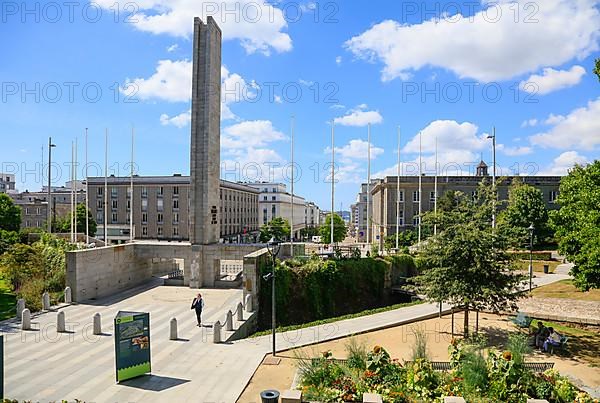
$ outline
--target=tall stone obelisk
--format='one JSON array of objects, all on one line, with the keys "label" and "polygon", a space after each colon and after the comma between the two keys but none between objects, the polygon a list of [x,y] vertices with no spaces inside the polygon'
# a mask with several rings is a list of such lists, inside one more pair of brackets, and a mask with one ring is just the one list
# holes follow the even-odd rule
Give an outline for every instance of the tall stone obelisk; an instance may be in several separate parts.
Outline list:
[{"label": "tall stone obelisk", "polygon": [[193,61],[192,101],[191,124],[191,162],[190,166],[191,174],[190,238],[192,245],[209,245],[219,242],[219,210],[220,166],[220,122],[221,100],[221,52],[222,34],[220,29],[213,18],[209,16],[205,25],[198,17],[194,18]]}]

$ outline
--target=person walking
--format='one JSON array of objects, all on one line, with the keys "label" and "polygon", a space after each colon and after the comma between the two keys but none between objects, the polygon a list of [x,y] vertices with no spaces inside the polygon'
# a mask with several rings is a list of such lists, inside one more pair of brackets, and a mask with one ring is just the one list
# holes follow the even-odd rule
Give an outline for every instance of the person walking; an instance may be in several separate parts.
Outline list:
[{"label": "person walking", "polygon": [[197,327],[201,327],[202,323],[201,318],[202,312],[204,305],[204,301],[200,292],[198,295],[194,298],[192,302],[191,309],[194,309],[196,314],[197,320]]}]

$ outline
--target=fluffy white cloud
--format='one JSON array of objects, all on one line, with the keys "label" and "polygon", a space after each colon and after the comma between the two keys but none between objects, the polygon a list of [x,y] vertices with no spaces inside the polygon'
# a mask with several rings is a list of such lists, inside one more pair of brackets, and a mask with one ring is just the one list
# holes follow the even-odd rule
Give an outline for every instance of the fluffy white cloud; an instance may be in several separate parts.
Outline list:
[{"label": "fluffy white cloud", "polygon": [[[519,0],[514,2],[502,1],[476,13],[471,17],[463,17],[459,14],[450,18],[428,20],[415,24],[404,24],[391,20],[380,22],[361,34],[352,38],[345,43],[346,48],[358,57],[383,63],[382,80],[407,79],[413,71],[430,66],[445,68],[462,78],[469,77],[484,82],[509,79],[519,75],[536,71],[543,67],[561,65],[575,58],[581,59],[598,49],[600,11],[596,8],[597,0],[545,0],[531,17],[536,21],[523,21],[531,13],[530,8],[525,9],[526,0]],[[515,8],[521,10],[519,17],[515,23]]]},{"label": "fluffy white cloud", "polygon": [[188,111],[172,117],[166,114],[162,114],[160,117],[160,121],[162,125],[172,125],[181,128],[185,127],[189,125],[191,121],[191,110]]},{"label": "fluffy white cloud", "polygon": [[528,127],[534,127],[538,124],[538,120],[534,118],[526,120],[521,124],[522,129],[523,128]]},{"label": "fluffy white cloud", "polygon": [[345,116],[334,118],[334,123],[337,125],[345,126],[362,127],[367,126],[369,123],[374,124],[378,124],[383,122],[383,118],[378,111],[367,111],[367,104],[361,104],[356,108],[349,111]]},{"label": "fluffy white cloud", "polygon": [[[462,151],[480,151],[491,147],[490,140],[487,139],[487,134],[478,135],[478,126],[472,123],[468,122],[459,123],[453,120],[438,120],[432,122],[421,131],[422,152],[427,153],[431,153],[435,152],[435,143],[437,138],[438,149],[439,153],[453,151],[459,152]],[[419,135],[417,134],[408,142],[403,151],[409,153],[419,153]]]},{"label": "fluffy white cloud", "polygon": [[556,70],[552,68],[544,68],[542,75],[532,75],[526,80],[521,82],[520,85],[521,90],[534,94],[545,95],[554,91],[574,86],[580,83],[581,80],[586,73],[585,69],[582,66],[576,65],[569,70]]},{"label": "fluffy white cloud", "polygon": [[575,151],[568,151],[561,154],[553,160],[551,166],[546,169],[541,171],[539,175],[563,176],[569,173],[567,172],[577,164],[582,165],[589,163],[589,161],[586,157],[579,154]]},{"label": "fluffy white cloud", "polygon": [[530,154],[534,151],[533,150],[532,148],[527,146],[511,147],[506,146],[503,144],[497,144],[497,150],[502,152],[503,153],[508,156],[521,156]]},{"label": "fluffy white cloud", "polygon": [[[278,52],[286,52],[292,50],[292,41],[289,35],[283,31],[288,27],[282,10],[267,2],[257,2],[253,0],[223,0],[218,2],[194,0],[140,0],[135,3],[138,8],[137,12],[131,17],[131,9],[121,10],[125,15],[130,16],[131,25],[141,31],[189,38],[193,33],[193,16],[199,16],[205,23],[208,16],[212,16],[222,30],[224,40],[238,39],[248,54],[258,52],[269,55],[272,49]],[[95,0],[97,4],[106,9],[114,8],[114,0]],[[122,3],[121,7],[126,7],[128,3]]]},{"label": "fluffy white cloud", "polygon": [[[360,139],[352,139],[345,145],[341,147],[335,147],[336,157],[344,161],[349,161],[357,159],[360,160],[368,160],[368,142]],[[374,160],[380,155],[384,153],[384,149],[375,146],[371,143],[371,159]],[[331,147],[327,147],[325,150],[326,155],[331,153]]]},{"label": "fluffy white cloud", "polygon": [[339,67],[342,63],[342,58],[341,56],[337,56],[335,60],[336,63]]},{"label": "fluffy white cloud", "polygon": [[224,148],[231,149],[242,149],[263,147],[271,142],[285,140],[286,136],[281,132],[275,129],[271,121],[265,120],[254,120],[241,122],[224,128],[221,140],[221,144]]},{"label": "fluffy white cloud", "polygon": [[549,131],[530,136],[531,143],[538,146],[562,149],[591,150],[595,149],[600,143],[600,97],[594,101],[590,101],[586,106],[574,110],[566,116],[558,116],[552,115],[546,122],[553,126]]},{"label": "fluffy white cloud", "polygon": [[171,53],[172,52],[176,51],[178,48],[178,44],[174,44],[172,45],[167,48],[167,52]]}]

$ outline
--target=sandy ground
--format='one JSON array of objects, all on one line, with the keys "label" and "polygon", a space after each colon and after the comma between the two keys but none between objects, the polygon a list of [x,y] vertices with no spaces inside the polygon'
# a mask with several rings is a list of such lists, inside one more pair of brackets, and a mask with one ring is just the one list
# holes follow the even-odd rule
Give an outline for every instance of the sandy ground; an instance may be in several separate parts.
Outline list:
[{"label": "sandy ground", "polygon": [[[412,348],[415,338],[413,329],[422,328],[427,336],[428,348],[431,359],[435,361],[448,361],[448,346],[452,336],[452,326],[451,315],[438,318],[355,336],[357,342],[366,344],[368,348],[378,345],[383,346],[390,354],[392,358],[397,358],[401,360],[410,360]],[[332,351],[334,358],[346,358],[345,346],[348,342],[348,338],[328,342],[280,353],[281,363],[277,366],[261,364],[258,368],[244,392],[239,399],[238,403],[255,403],[260,402],[260,392],[267,389],[275,389],[281,391],[290,389],[296,372],[298,356],[320,357],[323,351]],[[589,366],[574,359],[568,359],[536,352],[529,357],[528,361],[543,362],[555,362],[555,368],[563,374],[580,380],[584,385],[594,388],[600,387],[600,369]],[[514,325],[505,317],[495,315],[481,314],[479,318],[479,331],[487,335],[494,345],[501,346],[506,342],[508,333],[517,331]],[[463,314],[454,314],[455,323],[454,329],[456,335],[462,330]],[[475,314],[470,315],[471,325],[475,327]]]}]

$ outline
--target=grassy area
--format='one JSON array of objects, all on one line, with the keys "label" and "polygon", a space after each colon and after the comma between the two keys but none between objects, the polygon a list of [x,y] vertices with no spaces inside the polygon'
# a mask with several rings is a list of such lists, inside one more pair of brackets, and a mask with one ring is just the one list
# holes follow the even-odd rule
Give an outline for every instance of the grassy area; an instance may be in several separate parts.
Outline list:
[{"label": "grassy area", "polygon": [[[543,322],[546,327],[553,327],[559,333],[569,337],[566,350],[559,349],[555,350],[555,354],[568,358],[573,358],[584,362],[595,367],[600,367],[600,329],[597,327],[589,326],[546,321]],[[532,326],[537,325],[537,320],[533,320]]]},{"label": "grassy area", "polygon": [[537,288],[533,292],[533,296],[543,298],[559,298],[580,300],[587,301],[593,301],[600,302],[600,290],[592,290],[585,292],[580,291],[573,285],[572,280],[564,280]]},{"label": "grassy area", "polygon": [[16,296],[11,292],[10,287],[3,279],[0,279],[0,320],[8,319],[15,315],[16,305]]},{"label": "grassy area", "polygon": [[[549,261],[537,260],[539,261],[533,260],[533,268],[534,272],[543,272],[543,265],[549,265],[549,273],[553,273],[558,265],[561,264],[560,262],[555,260]],[[529,269],[529,260],[518,260],[517,263],[518,268],[525,271]]]},{"label": "grassy area", "polygon": [[[416,301],[407,303],[397,304],[385,307],[362,311],[357,313],[340,316],[302,324],[282,327],[278,327],[275,332],[279,333],[302,329],[310,327],[333,323],[338,321],[356,318],[388,311],[424,303],[424,301]],[[265,330],[254,334],[250,337],[258,337],[271,334],[271,330]]]}]

